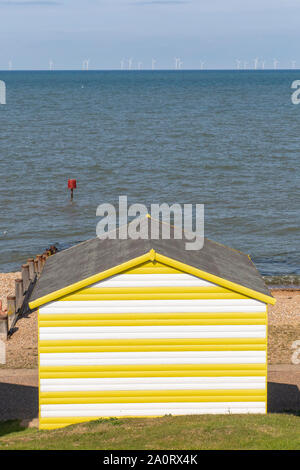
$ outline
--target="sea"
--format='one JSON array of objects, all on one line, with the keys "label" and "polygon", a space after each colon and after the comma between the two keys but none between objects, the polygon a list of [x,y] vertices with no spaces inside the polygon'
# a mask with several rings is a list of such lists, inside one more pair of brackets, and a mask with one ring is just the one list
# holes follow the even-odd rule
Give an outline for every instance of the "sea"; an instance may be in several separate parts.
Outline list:
[{"label": "sea", "polygon": [[[0,272],[16,271],[28,259],[54,244],[61,250],[96,236],[97,207],[105,202],[117,205],[119,196],[127,195],[129,204],[140,203],[149,206],[153,203],[205,204],[205,235],[209,238],[250,254],[258,269],[270,284],[294,286],[300,284],[300,106],[292,103],[292,83],[300,78],[300,70],[168,71],[0,71],[0,79],[6,82],[7,104],[0,106]],[[69,178],[77,179],[77,186],[71,203],[67,182]]]}]

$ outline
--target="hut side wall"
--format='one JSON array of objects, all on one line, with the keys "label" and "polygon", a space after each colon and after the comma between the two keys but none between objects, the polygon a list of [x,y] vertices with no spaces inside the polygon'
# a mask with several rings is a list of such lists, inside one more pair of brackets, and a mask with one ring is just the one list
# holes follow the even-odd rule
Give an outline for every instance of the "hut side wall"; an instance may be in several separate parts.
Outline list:
[{"label": "hut side wall", "polygon": [[40,427],[49,429],[101,417],[122,416],[149,416],[212,413],[266,413],[266,331],[267,309],[265,304],[164,265],[150,262],[97,283],[54,302],[47,304],[39,308],[40,406]]}]

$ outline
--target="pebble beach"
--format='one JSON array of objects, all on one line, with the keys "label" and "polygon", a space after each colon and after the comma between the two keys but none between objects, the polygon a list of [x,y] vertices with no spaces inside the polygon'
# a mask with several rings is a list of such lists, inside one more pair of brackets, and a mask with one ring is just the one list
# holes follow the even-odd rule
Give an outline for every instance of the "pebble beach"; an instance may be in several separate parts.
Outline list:
[{"label": "pebble beach", "polygon": [[7,296],[11,295],[15,295],[15,280],[17,279],[21,279],[21,272],[13,272],[9,273],[0,273],[0,300],[2,303],[2,310],[6,310],[7,306]]}]

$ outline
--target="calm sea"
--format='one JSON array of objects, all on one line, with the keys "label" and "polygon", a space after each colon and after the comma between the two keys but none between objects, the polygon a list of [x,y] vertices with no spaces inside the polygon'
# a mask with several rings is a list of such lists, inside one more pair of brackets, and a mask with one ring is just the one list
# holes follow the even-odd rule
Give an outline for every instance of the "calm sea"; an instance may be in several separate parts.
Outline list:
[{"label": "calm sea", "polygon": [[[300,77],[300,71],[159,71],[91,72],[0,72],[0,78],[7,84],[7,105],[0,107],[0,271],[15,270],[31,256],[43,251],[53,243],[62,248],[95,236],[97,206],[104,202],[116,202],[119,195],[127,195],[129,203],[205,203],[205,236],[250,254],[263,275],[285,277],[292,282],[300,273],[300,107],[291,103],[291,83]],[[67,178],[76,178],[78,186],[73,205],[69,201]]]}]

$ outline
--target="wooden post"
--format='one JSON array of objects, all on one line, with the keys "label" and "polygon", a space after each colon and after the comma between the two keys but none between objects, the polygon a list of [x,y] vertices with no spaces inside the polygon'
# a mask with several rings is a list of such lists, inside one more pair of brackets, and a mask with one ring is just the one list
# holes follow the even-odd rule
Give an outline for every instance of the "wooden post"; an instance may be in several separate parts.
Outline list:
[{"label": "wooden post", "polygon": [[23,292],[23,283],[22,279],[16,279],[15,282],[16,303],[16,311],[18,311],[21,309],[23,302],[23,297],[24,299]]},{"label": "wooden post", "polygon": [[9,331],[15,319],[16,315],[16,297],[14,296],[8,296],[7,299],[7,307],[8,325],[8,329]]},{"label": "wooden post", "polygon": [[35,273],[37,277],[39,276],[39,272],[38,261],[36,257],[34,260],[34,265]]},{"label": "wooden post", "polygon": [[31,258],[27,260],[27,263],[29,267],[29,277],[31,282],[33,282],[35,278],[36,274],[35,273],[34,264],[34,260],[35,259]]},{"label": "wooden post", "polygon": [[21,266],[22,274],[23,286],[24,292],[23,291],[24,295],[27,291],[29,287],[30,283],[29,266],[28,264],[25,264]]},{"label": "wooden post", "polygon": [[43,269],[44,269],[45,261],[46,263],[47,255],[46,257],[44,253],[41,257]]},{"label": "wooden post", "polygon": [[7,316],[3,315],[3,317],[1,314],[0,319],[0,340],[5,340],[7,339],[8,329],[8,321]]},{"label": "wooden post", "polygon": [[42,255],[37,255],[38,267],[39,274],[41,274],[41,273],[43,269],[42,259]]}]

